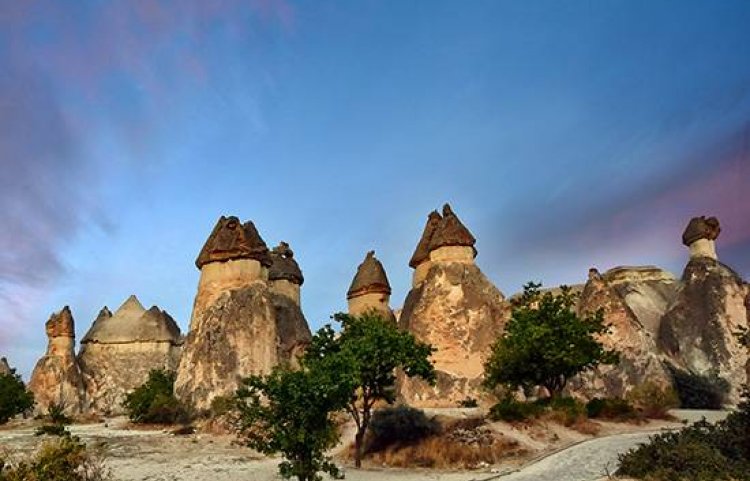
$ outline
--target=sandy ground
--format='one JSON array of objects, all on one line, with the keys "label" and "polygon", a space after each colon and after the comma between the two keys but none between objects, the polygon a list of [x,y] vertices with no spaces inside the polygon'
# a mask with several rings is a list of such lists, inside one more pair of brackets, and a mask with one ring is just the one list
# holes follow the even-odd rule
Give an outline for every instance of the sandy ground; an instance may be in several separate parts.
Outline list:
[{"label": "sandy ground", "polygon": [[[281,479],[276,475],[278,459],[269,459],[235,443],[233,437],[207,435],[173,436],[162,430],[128,429],[124,418],[104,424],[76,425],[70,427],[71,432],[103,452],[115,480],[130,481],[266,481]],[[614,470],[616,465],[617,454],[647,440],[649,434],[679,427],[681,423],[654,422],[642,425],[602,423],[596,439],[556,425],[515,427],[500,423],[492,424],[493,428],[529,448],[529,455],[522,470],[520,460],[477,470],[452,472],[425,470],[371,469],[356,470],[345,466],[346,478],[353,481],[397,480],[402,481],[434,480],[461,481],[496,479],[511,481],[539,480],[562,481],[593,481]],[[17,452],[32,452],[43,440],[33,435],[34,426],[27,423],[20,423],[0,430],[0,449],[10,449]],[[714,422],[726,413],[678,412],[679,416],[693,421],[705,415]]]}]

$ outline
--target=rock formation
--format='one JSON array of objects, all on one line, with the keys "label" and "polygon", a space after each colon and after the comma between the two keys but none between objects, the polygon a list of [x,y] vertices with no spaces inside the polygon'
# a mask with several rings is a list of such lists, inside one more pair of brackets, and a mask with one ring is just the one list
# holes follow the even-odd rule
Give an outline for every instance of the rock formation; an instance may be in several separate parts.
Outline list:
[{"label": "rock formation", "polygon": [[671,376],[665,368],[657,351],[654,329],[666,309],[666,303],[674,294],[676,281],[670,274],[655,267],[616,267],[602,275],[595,269],[590,270],[589,279],[582,291],[578,306],[579,315],[593,314],[600,308],[611,331],[600,339],[607,348],[617,350],[620,355],[619,365],[600,366],[571,380],[569,389],[588,398],[596,396],[622,397],[633,387],[646,381],[655,383],[663,387],[671,385]]},{"label": "rock formation", "polygon": [[304,281],[301,270],[294,257],[293,252],[287,243],[282,241],[278,246],[271,250],[271,265],[269,269],[269,283],[275,312],[279,341],[278,357],[283,360],[288,360],[294,364],[311,340],[311,332],[300,306],[301,299],[300,288]]},{"label": "rock formation", "polygon": [[729,399],[734,402],[739,398],[737,388],[746,378],[747,351],[739,342],[734,333],[747,324],[747,308],[745,301],[750,291],[748,285],[729,267],[719,261],[713,244],[720,232],[719,222],[714,218],[696,217],[691,220],[683,235],[683,243],[690,249],[690,258],[684,270],[677,294],[664,316],[659,327],[658,345],[678,367],[699,374],[715,373],[728,380],[734,389]]},{"label": "rock formation", "polygon": [[0,357],[0,375],[6,375],[11,374],[15,371],[11,368],[6,358],[4,357]]},{"label": "rock formation", "polygon": [[[240,379],[249,375],[268,373],[274,365],[287,360],[309,339],[309,331],[299,309],[298,289],[303,280],[292,254],[283,245],[272,256],[252,222],[240,223],[239,218],[222,216],[201,251],[196,262],[201,274],[190,323],[190,331],[187,337],[177,373],[175,388],[178,397],[200,409],[208,409],[214,397],[230,395],[236,390]],[[269,281],[269,268],[274,267],[274,257],[277,261],[273,281]]]},{"label": "rock formation", "polygon": [[395,317],[389,305],[391,289],[387,276],[381,262],[375,256],[373,251],[369,251],[364,260],[358,267],[347,293],[348,307],[349,313],[353,315],[361,315],[367,312],[373,311],[395,322]]},{"label": "rock formation", "polygon": [[412,332],[416,338],[437,348],[432,358],[437,372],[437,384],[433,387],[417,379],[399,378],[399,393],[404,401],[416,406],[454,407],[467,397],[479,399],[485,395],[480,387],[483,374],[483,364],[495,340],[502,332],[510,313],[509,307],[502,294],[483,274],[473,261],[477,253],[474,237],[446,203],[442,216],[436,212],[430,213],[424,231],[409,265],[415,269],[412,289],[407,296],[399,321],[399,326]]},{"label": "rock formation", "polygon": [[73,415],[81,413],[84,407],[85,392],[83,380],[78,362],[75,355],[75,335],[74,320],[69,307],[65,306],[60,312],[52,314],[45,326],[48,342],[47,352],[37,363],[32,373],[29,384],[29,389],[34,393],[36,405],[35,410],[40,413],[46,413],[51,406],[55,405],[63,408],[66,414]]},{"label": "rock formation", "polygon": [[81,348],[78,358],[86,389],[86,400],[92,412],[103,414],[117,414],[123,412],[122,404],[126,394],[147,381],[149,371],[156,369],[175,370],[179,361],[182,340],[179,328],[169,314],[155,306],[146,310],[135,296],[130,296],[113,315],[106,306],[102,309],[88,332],[81,341]]}]

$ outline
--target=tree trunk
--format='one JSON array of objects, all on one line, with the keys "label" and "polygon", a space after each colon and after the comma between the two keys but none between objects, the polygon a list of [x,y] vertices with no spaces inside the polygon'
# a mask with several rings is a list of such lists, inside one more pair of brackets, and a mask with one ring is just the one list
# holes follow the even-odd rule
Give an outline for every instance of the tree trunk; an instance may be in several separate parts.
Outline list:
[{"label": "tree trunk", "polygon": [[362,453],[364,436],[365,432],[365,429],[358,429],[358,430],[355,436],[355,468],[361,468]]}]

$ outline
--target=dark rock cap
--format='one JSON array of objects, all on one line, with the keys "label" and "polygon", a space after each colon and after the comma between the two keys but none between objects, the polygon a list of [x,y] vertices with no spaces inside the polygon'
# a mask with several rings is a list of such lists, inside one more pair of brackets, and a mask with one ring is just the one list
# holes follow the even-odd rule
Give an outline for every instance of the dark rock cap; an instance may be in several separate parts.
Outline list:
[{"label": "dark rock cap", "polygon": [[465,227],[452,210],[449,204],[446,203],[443,207],[443,214],[442,219],[432,237],[429,248],[430,251],[447,246],[464,246],[473,247],[475,257],[477,252],[474,247],[476,240],[469,230]]},{"label": "dark rock cap", "polygon": [[429,215],[421,237],[413,254],[409,263],[410,267],[415,268],[429,258],[430,246],[432,238],[442,219],[441,215],[436,211],[432,211]]},{"label": "dark rock cap", "polygon": [[298,285],[303,285],[304,278],[298,264],[294,258],[293,252],[290,248],[288,243],[281,241],[278,246],[273,248],[270,254],[272,263],[269,269],[269,281],[280,280],[287,280]]},{"label": "dark rock cap", "polygon": [[242,225],[237,217],[233,216],[228,217],[222,216],[217,223],[202,249],[196,261],[196,266],[200,269],[207,263],[224,261],[243,258],[257,260],[266,267],[270,267],[271,263],[268,249],[252,221],[247,221]]},{"label": "dark rock cap", "polygon": [[721,231],[719,220],[715,217],[700,216],[692,218],[688,224],[682,236],[682,241],[685,246],[689,246],[698,240],[703,239],[713,240],[717,239]]},{"label": "dark rock cap", "polygon": [[384,269],[380,261],[374,255],[374,251],[369,251],[364,260],[358,267],[356,274],[347,293],[348,299],[369,293],[378,293],[391,294],[391,288]]},{"label": "dark rock cap", "polygon": [[65,306],[59,313],[53,313],[45,324],[46,333],[49,338],[58,337],[65,337],[74,338],[75,336],[74,320],[69,306]]}]

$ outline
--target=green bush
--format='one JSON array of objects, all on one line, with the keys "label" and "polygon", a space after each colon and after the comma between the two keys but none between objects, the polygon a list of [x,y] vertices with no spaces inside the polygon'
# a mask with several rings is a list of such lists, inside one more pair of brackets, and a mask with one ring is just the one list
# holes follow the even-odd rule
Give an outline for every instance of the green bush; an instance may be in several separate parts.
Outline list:
[{"label": "green bush", "polygon": [[417,409],[401,405],[403,406],[389,407],[375,411],[371,420],[370,431],[367,442],[366,452],[376,452],[381,451],[391,446],[404,446],[413,444],[423,439],[436,434],[440,433],[440,424],[432,418],[428,418],[422,410]]},{"label": "green bush", "polygon": [[654,419],[664,419],[670,417],[668,411],[679,406],[679,399],[675,391],[670,387],[662,387],[652,382],[647,382],[634,387],[626,396],[626,400],[638,410],[644,417]]},{"label": "green bush", "polygon": [[65,414],[64,411],[65,408],[63,404],[59,404],[53,403],[48,406],[47,413],[45,417],[47,420],[53,424],[60,425],[66,425],[72,423],[72,419]]},{"label": "green bush", "polygon": [[715,373],[707,375],[701,375],[678,369],[673,368],[671,370],[676,391],[679,398],[681,407],[691,409],[721,409],[726,402],[730,387],[729,383]]},{"label": "green bush", "polygon": [[12,462],[6,459],[0,459],[0,481],[102,481],[111,479],[111,475],[104,465],[103,460],[98,455],[91,453],[77,437],[65,436],[51,442],[44,443],[35,455],[17,462]]},{"label": "green bush", "polygon": [[475,398],[467,397],[466,398],[458,402],[458,406],[462,408],[477,408],[478,406],[478,402]]},{"label": "green bush", "polygon": [[637,419],[639,416],[636,410],[627,400],[620,398],[592,398],[586,405],[586,411],[589,418],[616,420],[628,420]]},{"label": "green bush", "polygon": [[38,436],[46,435],[55,436],[69,436],[70,434],[65,425],[61,424],[46,424],[39,427],[35,430],[35,435]]},{"label": "green bush", "polygon": [[236,398],[228,396],[218,396],[212,400],[210,406],[210,417],[219,417],[227,414],[237,409],[237,402]]},{"label": "green bush", "polygon": [[651,438],[649,443],[641,445],[620,456],[620,467],[617,474],[656,481],[690,480],[703,481],[723,480],[744,481],[750,480],[750,402],[748,398],[749,393],[745,391],[745,398],[736,411],[715,425],[711,425],[704,420],[676,432],[660,434]]},{"label": "green bush", "polygon": [[135,390],[127,395],[123,404],[127,411],[130,419],[135,423],[158,424],[167,424],[186,423],[190,421],[190,416],[187,408],[174,396],[173,389],[176,374],[163,370],[152,370],[147,381]]},{"label": "green bush", "polygon": [[570,426],[578,421],[583,420],[587,417],[586,407],[582,402],[570,397],[556,397],[549,400],[544,400],[540,401],[541,405],[546,406],[547,410],[551,415],[554,420],[565,426]]},{"label": "green bush", "polygon": [[538,417],[544,410],[544,406],[537,402],[522,402],[517,400],[511,395],[506,395],[490,409],[489,416],[492,420],[499,421],[513,422],[524,421]]},{"label": "green bush", "polygon": [[16,415],[28,412],[34,405],[34,397],[32,393],[27,390],[19,375],[12,373],[10,374],[0,374],[0,424],[5,424]]}]

